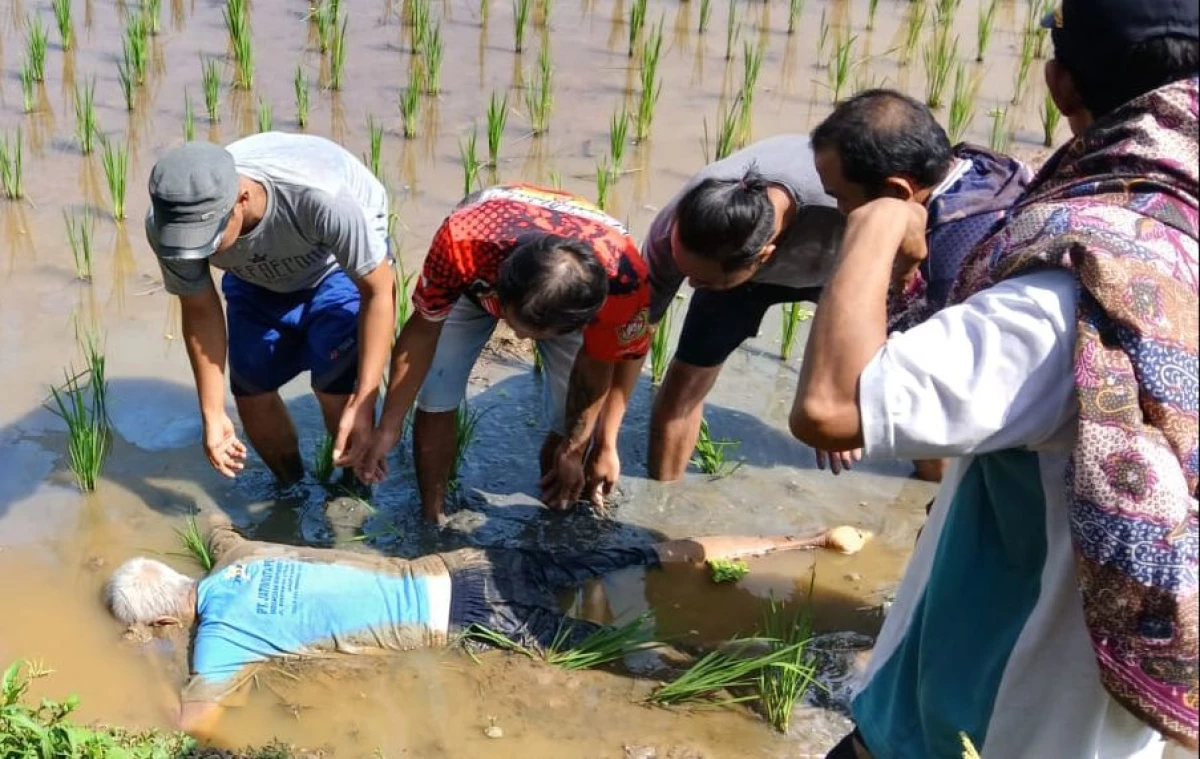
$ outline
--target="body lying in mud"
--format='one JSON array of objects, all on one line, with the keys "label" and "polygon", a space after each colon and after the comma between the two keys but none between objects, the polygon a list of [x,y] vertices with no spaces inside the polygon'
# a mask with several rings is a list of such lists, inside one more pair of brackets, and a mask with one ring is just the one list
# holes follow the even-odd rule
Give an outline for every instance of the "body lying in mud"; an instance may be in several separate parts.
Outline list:
[{"label": "body lying in mud", "polygon": [[213,524],[210,542],[216,561],[208,576],[196,581],[157,561],[139,557],[123,563],[105,584],[105,603],[115,617],[134,631],[194,632],[189,680],[182,690],[179,708],[180,727],[199,738],[213,733],[224,701],[252,677],[257,667],[269,662],[342,653],[360,654],[449,645],[475,629],[532,649],[569,648],[603,628],[590,622],[565,617],[559,610],[555,592],[624,568],[751,557],[779,551],[823,548],[855,554],[872,535],[851,527],[839,527],[809,535],[760,537],[705,537],[666,541],[650,546],[611,548],[562,554],[522,549],[463,549],[406,560],[333,549],[319,549],[245,540],[225,520]]}]

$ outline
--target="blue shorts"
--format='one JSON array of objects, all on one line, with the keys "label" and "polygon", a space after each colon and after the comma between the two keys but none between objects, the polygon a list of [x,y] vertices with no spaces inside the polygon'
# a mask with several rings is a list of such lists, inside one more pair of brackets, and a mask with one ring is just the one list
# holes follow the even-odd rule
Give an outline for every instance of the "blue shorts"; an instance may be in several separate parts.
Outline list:
[{"label": "blue shorts", "polygon": [[329,275],[314,288],[288,293],[277,293],[246,282],[227,272],[222,279],[222,290],[225,297],[228,328],[228,360],[232,394],[236,396],[250,396],[274,391],[304,371],[311,372],[311,386],[315,391],[335,395],[350,395],[356,386],[358,361],[358,317],[360,309],[359,289],[342,270]]}]

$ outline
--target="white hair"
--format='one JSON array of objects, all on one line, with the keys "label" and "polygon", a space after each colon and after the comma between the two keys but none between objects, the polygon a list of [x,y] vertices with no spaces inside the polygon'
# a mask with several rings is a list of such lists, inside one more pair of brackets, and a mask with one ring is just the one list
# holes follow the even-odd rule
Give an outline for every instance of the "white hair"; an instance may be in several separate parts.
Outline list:
[{"label": "white hair", "polygon": [[149,624],[163,617],[176,617],[188,613],[189,594],[195,581],[159,561],[138,557],[127,561],[116,570],[105,585],[104,593],[106,605],[115,617],[126,625]]}]

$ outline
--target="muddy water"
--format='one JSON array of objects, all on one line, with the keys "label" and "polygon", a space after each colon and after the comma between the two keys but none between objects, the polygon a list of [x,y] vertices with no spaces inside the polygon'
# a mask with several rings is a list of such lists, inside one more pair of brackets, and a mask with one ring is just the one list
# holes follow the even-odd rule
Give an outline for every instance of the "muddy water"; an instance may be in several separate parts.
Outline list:
[{"label": "muddy water", "polygon": [[[348,0],[350,46],[343,92],[317,89],[328,73],[298,0],[254,0],[255,90],[249,94],[222,87],[219,124],[204,118],[200,58],[227,52],[220,4],[213,0],[163,2],[162,32],[152,43],[150,77],[127,114],[117,78],[123,2],[75,0],[75,50],[59,50],[49,2],[10,0],[1,15],[0,133],[23,132],[26,201],[0,204],[0,370],[5,381],[0,408],[0,663],[19,657],[42,659],[58,673],[40,685],[47,693],[79,692],[84,716],[133,725],[165,725],[164,695],[177,686],[182,672],[125,645],[99,605],[98,590],[107,570],[134,553],[165,554],[178,549],[173,532],[192,509],[224,509],[249,535],[405,555],[461,545],[592,546],[694,534],[795,532],[848,522],[880,536],[858,557],[803,554],[762,559],[738,585],[715,587],[697,573],[617,574],[573,601],[600,619],[623,620],[650,609],[660,632],[708,642],[751,631],[769,596],[804,604],[815,571],[814,620],[819,631],[876,631],[879,606],[901,571],[932,488],[909,480],[904,463],[873,462],[837,479],[815,470],[813,454],[788,436],[785,421],[799,361],[780,362],[777,316],[728,363],[706,410],[715,435],[741,442],[732,456],[745,462],[733,476],[715,481],[696,473],[670,488],[646,481],[644,461],[649,385],[639,387],[622,441],[625,476],[612,515],[550,515],[537,506],[534,456],[541,433],[537,382],[526,355],[499,351],[479,366],[471,403],[490,410],[462,472],[463,487],[449,525],[439,532],[419,523],[408,450],[397,452],[393,480],[376,490],[370,509],[310,483],[279,493],[258,465],[231,482],[212,474],[200,454],[194,393],[178,333],[178,309],[165,294],[141,232],[146,174],[156,155],[181,141],[185,91],[197,112],[197,136],[226,142],[254,130],[258,103],[270,103],[277,129],[296,129],[291,81],[299,65],[313,82],[310,129],[365,153],[368,114],[386,125],[382,167],[400,219],[401,256],[410,271],[418,266],[432,230],[462,193],[458,140],[483,119],[491,92],[508,92],[511,109],[496,179],[550,182],[593,196],[596,161],[606,153],[608,114],[636,97],[636,71],[626,53],[628,2],[561,0],[552,4],[547,32],[531,27],[524,56],[512,54],[511,7],[494,1],[484,25],[475,1],[433,3],[447,42],[440,97],[425,99],[417,139],[400,137],[397,103],[410,60],[398,1]],[[818,756],[846,726],[836,713],[811,708],[783,738],[744,713],[677,714],[634,705],[643,681],[604,673],[566,675],[498,656],[477,665],[461,655],[426,653],[396,658],[355,673],[316,672],[268,677],[224,723],[221,740],[237,743],[280,738],[346,755],[489,756],[623,756],[657,746],[659,756]],[[873,29],[865,29],[867,2],[807,2],[795,35],[786,34],[787,3],[736,2],[739,36],[732,63],[724,61],[726,2],[715,1],[708,33],[696,34],[700,3],[651,0],[648,21],[663,20],[662,92],[650,141],[632,148],[609,208],[641,235],[655,211],[704,160],[703,137],[741,78],[740,42],[763,40],[766,51],[753,112],[753,137],[809,129],[829,111],[829,41],[848,32],[863,59],[847,87],[884,84],[925,93],[920,51],[908,67],[897,62],[909,2],[882,0]],[[72,330],[78,321],[105,334],[115,445],[96,494],[80,497],[67,474],[63,425],[42,408],[49,386],[80,361]],[[1008,103],[1019,153],[1041,139],[1039,65],[1021,102],[1011,105],[1024,3],[1002,0],[986,64],[969,66],[982,80],[969,140],[988,142],[990,108]],[[73,87],[95,81],[98,119],[105,134],[130,146],[128,221],[114,224],[98,156],[81,156],[74,134]],[[520,86],[542,43],[549,45],[554,66],[554,109],[548,135],[531,138]],[[30,13],[51,29],[45,82],[36,89],[37,112],[24,115],[18,73]],[[93,282],[76,280],[61,214],[85,205],[98,216]],[[284,392],[310,457],[320,435],[318,411],[299,380]],[[967,0],[954,23],[963,57],[973,61],[977,2]],[[490,717],[505,731],[501,742],[481,737]],[[822,16],[833,29],[818,57]]]}]

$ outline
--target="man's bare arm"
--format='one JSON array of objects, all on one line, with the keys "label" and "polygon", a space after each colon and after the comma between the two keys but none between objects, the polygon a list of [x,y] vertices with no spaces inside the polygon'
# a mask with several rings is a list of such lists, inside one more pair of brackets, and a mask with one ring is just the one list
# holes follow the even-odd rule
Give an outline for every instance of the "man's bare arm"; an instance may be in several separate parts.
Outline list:
[{"label": "man's bare arm", "polygon": [[847,554],[857,553],[873,536],[871,532],[848,526],[840,526],[812,534],[759,537],[741,536],[718,536],[689,538],[664,542],[654,546],[662,563],[696,563],[719,559],[730,560],[758,556],[783,551],[823,548]]}]

